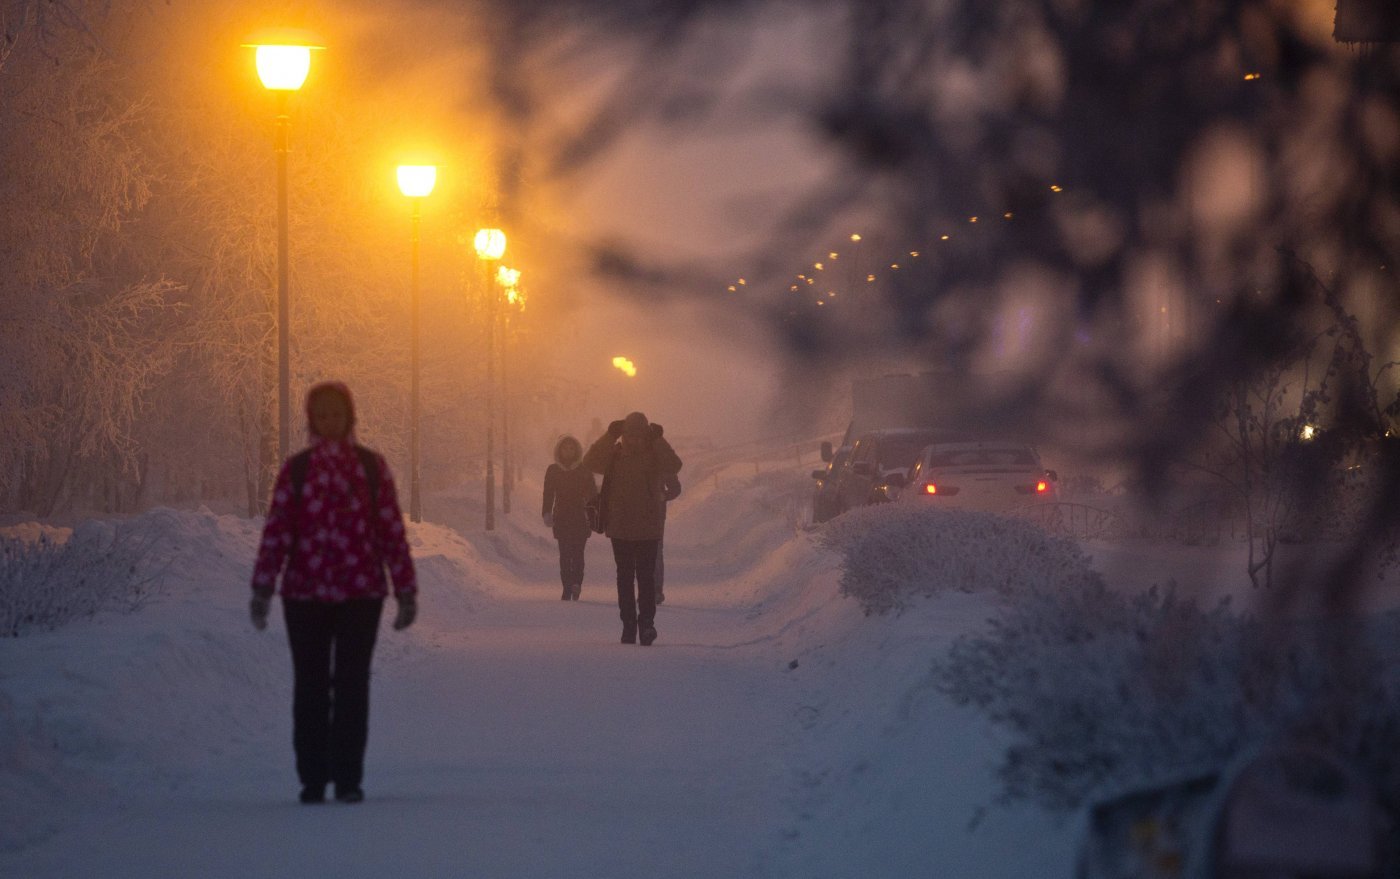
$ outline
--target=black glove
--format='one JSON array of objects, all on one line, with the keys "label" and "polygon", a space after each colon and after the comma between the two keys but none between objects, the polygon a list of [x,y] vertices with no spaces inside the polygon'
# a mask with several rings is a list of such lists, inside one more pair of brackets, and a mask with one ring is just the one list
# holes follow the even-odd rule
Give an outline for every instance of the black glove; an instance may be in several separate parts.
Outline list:
[{"label": "black glove", "polygon": [[611,438],[615,440],[621,437],[624,426],[624,420],[615,420],[609,424],[607,431],[607,435]]},{"label": "black glove", "polygon": [[261,631],[266,629],[270,610],[271,598],[256,595],[250,600],[249,609],[251,622],[256,630]]},{"label": "black glove", "polygon": [[397,599],[398,605],[397,613],[392,625],[394,630],[401,631],[412,625],[416,618],[417,612],[416,599],[412,596],[405,596]]}]

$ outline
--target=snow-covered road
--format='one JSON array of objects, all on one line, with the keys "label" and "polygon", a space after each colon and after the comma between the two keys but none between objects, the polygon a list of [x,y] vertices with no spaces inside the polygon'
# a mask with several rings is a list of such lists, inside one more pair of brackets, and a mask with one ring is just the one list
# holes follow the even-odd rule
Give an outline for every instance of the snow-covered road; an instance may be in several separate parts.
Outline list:
[{"label": "snow-covered road", "polygon": [[591,540],[583,601],[559,602],[550,540],[518,520],[494,536],[423,525],[412,533],[425,587],[424,616],[408,633],[382,631],[374,683],[364,805],[298,806],[290,748],[289,671],[281,625],[254,634],[243,617],[247,570],[257,523],[205,514],[168,514],[187,558],[173,569],[171,595],[133,615],[101,617],[46,634],[0,643],[0,733],[16,733],[19,743],[0,753],[9,793],[0,793],[0,815],[13,830],[0,844],[0,875],[19,877],[370,877],[1067,876],[1071,840],[1032,809],[992,809],[974,831],[968,823],[992,797],[998,738],[979,716],[951,705],[925,686],[930,660],[959,633],[979,624],[987,609],[978,596],[949,596],[904,617],[868,619],[838,594],[835,560],[768,509],[736,517],[698,493],[672,524],[667,600],[658,616],[660,640],[653,648],[620,645],[607,544]]}]

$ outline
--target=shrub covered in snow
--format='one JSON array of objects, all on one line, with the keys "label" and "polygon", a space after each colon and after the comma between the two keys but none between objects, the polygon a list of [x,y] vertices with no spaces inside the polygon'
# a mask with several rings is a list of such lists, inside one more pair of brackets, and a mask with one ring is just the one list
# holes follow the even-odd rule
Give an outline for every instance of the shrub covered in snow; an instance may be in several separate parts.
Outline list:
[{"label": "shrub covered in snow", "polygon": [[842,594],[858,599],[867,614],[902,610],[913,597],[952,590],[1010,595],[1037,591],[1076,593],[1096,586],[1102,588],[1088,558],[1073,541],[1050,535],[1030,522],[979,512],[941,510],[905,504],[888,504],[855,509],[826,524],[820,542],[843,556]]},{"label": "shrub covered in snow", "polygon": [[1400,775],[1400,615],[1375,619],[1363,630],[1328,632],[1295,624],[1267,623],[1232,613],[1226,602],[1208,610],[1177,596],[1173,587],[1128,597],[1097,583],[1072,591],[1032,591],[1005,608],[986,633],[962,639],[933,671],[935,685],[960,703],[976,705],[1012,732],[1014,739],[999,770],[1005,800],[1029,799],[1053,810],[1071,810],[1093,798],[1219,769],[1242,750],[1299,735],[1316,738],[1364,768],[1394,816]]},{"label": "shrub covered in snow", "polygon": [[151,528],[140,525],[121,526],[95,521],[78,528],[67,542],[56,542],[45,536],[33,541],[0,536],[0,637],[16,637],[33,632],[54,629],[72,620],[107,610],[131,610],[139,606],[157,589],[161,575],[151,567],[152,553],[156,537]]}]

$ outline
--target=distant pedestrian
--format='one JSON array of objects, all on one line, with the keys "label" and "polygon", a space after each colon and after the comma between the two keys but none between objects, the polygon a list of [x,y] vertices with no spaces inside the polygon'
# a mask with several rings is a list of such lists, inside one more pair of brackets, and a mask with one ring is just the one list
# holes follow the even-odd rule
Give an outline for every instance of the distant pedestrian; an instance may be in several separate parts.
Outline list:
[{"label": "distant pedestrian", "polygon": [[[658,542],[655,581],[655,601],[658,606],[665,601],[664,588],[664,531],[669,502],[679,497],[682,489],[677,474],[669,474],[663,478],[662,490],[664,503],[662,507],[662,518],[663,534],[662,539]],[[652,424],[651,428],[655,437],[660,438],[664,435],[663,428],[657,424]]]},{"label": "distant pedestrian", "polygon": [[592,532],[587,519],[586,507],[599,493],[593,473],[580,466],[583,455],[582,445],[575,437],[567,435],[559,440],[554,449],[554,463],[548,467],[544,479],[542,516],[545,526],[551,528],[559,547],[562,600],[579,600],[584,575],[585,546]]},{"label": "distant pedestrian", "polygon": [[656,555],[664,529],[664,480],[678,473],[683,464],[664,437],[654,434],[645,415],[634,411],[623,420],[611,422],[606,433],[591,445],[583,460],[584,467],[605,477],[599,504],[607,536],[611,539],[617,568],[618,605],[623,625],[621,643],[650,646],[657,638],[655,590]]},{"label": "distant pedestrian", "polygon": [[392,579],[397,606],[393,629],[406,629],[416,618],[416,581],[394,484],[384,458],[354,441],[355,411],[349,388],[339,382],[314,386],[306,397],[311,447],[289,458],[280,469],[263,533],[252,582],[251,619],[257,630],[265,629],[272,599],[280,575],[283,608],[294,671],[294,748],[303,804],[324,803],[327,784],[334,783],[336,800],[347,803],[361,802],[364,752],[367,740],[370,666],[387,587],[385,567]]}]

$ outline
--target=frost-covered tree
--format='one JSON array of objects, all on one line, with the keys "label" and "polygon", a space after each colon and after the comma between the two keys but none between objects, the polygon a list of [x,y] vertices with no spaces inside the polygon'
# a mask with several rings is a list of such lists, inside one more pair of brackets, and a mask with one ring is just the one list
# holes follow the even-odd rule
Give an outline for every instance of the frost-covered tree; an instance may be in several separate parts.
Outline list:
[{"label": "frost-covered tree", "polygon": [[16,46],[5,59],[6,78],[0,84],[0,159],[7,171],[0,182],[0,252],[8,269],[0,284],[6,343],[0,351],[0,492],[8,505],[46,515],[78,487],[80,474],[111,471],[135,474],[139,463],[133,431],[145,405],[144,394],[171,362],[172,348],[161,332],[176,287],[158,274],[133,273],[123,230],[149,198],[152,171],[134,137],[145,107],[123,91],[113,63],[83,44],[71,46],[57,62],[51,53],[63,51],[54,37]]}]

